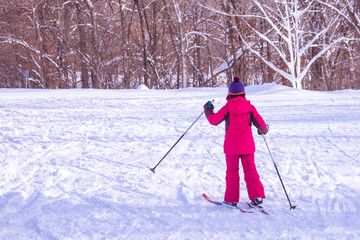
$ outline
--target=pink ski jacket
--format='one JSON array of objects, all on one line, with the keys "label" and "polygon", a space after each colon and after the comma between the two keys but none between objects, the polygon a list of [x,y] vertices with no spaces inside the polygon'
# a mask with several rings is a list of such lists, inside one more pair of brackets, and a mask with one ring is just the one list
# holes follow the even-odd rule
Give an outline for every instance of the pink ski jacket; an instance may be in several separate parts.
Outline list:
[{"label": "pink ski jacket", "polygon": [[242,97],[237,97],[227,101],[226,105],[225,105],[216,113],[213,112],[213,109],[205,109],[205,114],[210,124],[215,125],[219,124],[225,120],[225,130],[224,153],[228,155],[232,155],[253,154],[255,151],[255,145],[251,128],[253,123],[260,131],[266,133],[267,127],[262,117],[258,113],[255,107],[249,101]]}]

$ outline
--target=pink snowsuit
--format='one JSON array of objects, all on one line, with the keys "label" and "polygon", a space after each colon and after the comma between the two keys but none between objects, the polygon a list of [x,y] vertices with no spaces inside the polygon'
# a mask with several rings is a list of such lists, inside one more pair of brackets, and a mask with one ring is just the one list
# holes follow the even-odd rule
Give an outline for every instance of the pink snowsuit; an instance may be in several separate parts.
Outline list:
[{"label": "pink snowsuit", "polygon": [[226,171],[226,188],[224,201],[231,202],[239,202],[240,187],[239,166],[239,159],[241,158],[248,195],[251,200],[255,198],[265,198],[264,189],[257,172],[254,160],[255,144],[252,133],[251,126],[253,124],[261,131],[266,131],[266,124],[253,105],[243,97],[237,97],[227,101],[226,105],[221,108],[217,113],[213,113],[213,109],[205,109],[205,114],[211,125],[216,125],[225,120],[225,131],[224,152],[226,155],[227,170]]}]

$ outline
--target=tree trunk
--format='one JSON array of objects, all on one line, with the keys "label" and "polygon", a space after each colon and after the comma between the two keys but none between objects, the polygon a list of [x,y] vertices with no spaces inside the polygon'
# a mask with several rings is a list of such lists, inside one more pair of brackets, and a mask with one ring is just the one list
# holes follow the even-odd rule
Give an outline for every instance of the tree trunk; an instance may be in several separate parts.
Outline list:
[{"label": "tree trunk", "polygon": [[102,73],[101,73],[103,69],[101,67],[101,58],[99,50],[99,43],[98,45],[99,38],[97,30],[97,25],[96,14],[93,6],[90,0],[85,0],[85,2],[89,11],[90,15],[91,23],[91,44],[93,51],[93,56],[91,59],[91,73],[92,87],[98,89],[102,88],[102,84],[104,81],[104,77]]},{"label": "tree trunk", "polygon": [[79,34],[79,47],[78,52],[80,56],[80,60],[81,62],[80,66],[81,72],[81,80],[82,88],[89,88],[89,71],[88,64],[86,58],[87,49],[86,48],[86,40],[85,25],[83,17],[84,13],[83,12],[82,7],[79,2],[76,3],[77,17],[77,22]]},{"label": "tree trunk", "polygon": [[145,32],[143,18],[142,13],[143,9],[140,6],[140,5],[139,1],[142,1],[140,0],[134,0],[134,2],[137,8],[139,16],[141,32],[142,40],[142,44],[143,50],[142,48],[143,53],[143,57],[144,73],[143,77],[144,79],[144,84],[147,86],[149,86],[148,80],[147,69],[148,69],[147,64],[147,52],[146,45]]},{"label": "tree trunk", "polygon": [[39,74],[41,85],[44,88],[49,88],[49,80],[47,74],[47,68],[45,54],[45,45],[43,40],[43,36],[42,36],[40,27],[42,24],[40,21],[39,17],[36,12],[42,13],[41,11],[37,11],[37,9],[35,9],[34,3],[35,2],[31,1],[31,9],[34,9],[33,13],[32,11],[33,16],[33,20],[36,36],[39,52],[39,57],[40,65]]}]

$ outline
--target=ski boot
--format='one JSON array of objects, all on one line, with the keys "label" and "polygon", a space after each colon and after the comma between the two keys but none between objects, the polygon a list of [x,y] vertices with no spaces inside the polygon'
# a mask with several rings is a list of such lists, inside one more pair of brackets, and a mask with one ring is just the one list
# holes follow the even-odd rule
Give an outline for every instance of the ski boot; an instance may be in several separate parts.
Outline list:
[{"label": "ski boot", "polygon": [[237,203],[235,202],[231,202],[223,201],[223,204],[226,205],[230,206],[231,207],[237,207]]},{"label": "ski boot", "polygon": [[261,206],[262,202],[263,202],[263,198],[256,198],[252,199],[252,200],[250,204],[254,206]]}]

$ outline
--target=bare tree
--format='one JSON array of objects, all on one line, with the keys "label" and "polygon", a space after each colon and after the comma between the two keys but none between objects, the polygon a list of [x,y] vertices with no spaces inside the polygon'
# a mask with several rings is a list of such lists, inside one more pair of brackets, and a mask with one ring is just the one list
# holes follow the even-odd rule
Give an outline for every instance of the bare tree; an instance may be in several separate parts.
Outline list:
[{"label": "bare tree", "polygon": [[328,57],[329,61],[335,59],[330,66],[324,68],[324,70],[332,69],[331,73],[331,77],[333,77],[331,86],[325,90],[341,89],[346,88],[354,88],[358,89],[360,85],[360,82],[357,77],[360,72],[357,66],[360,64],[360,5],[359,1],[353,0],[344,0],[334,3],[322,1],[318,2],[341,16],[341,22],[338,28],[334,30],[334,35],[341,34],[347,36],[347,41],[344,42],[342,48],[335,54]]},{"label": "bare tree", "polygon": [[80,62],[81,62],[80,66],[81,74],[81,84],[82,88],[89,88],[89,75],[88,58],[86,44],[87,40],[86,38],[84,12],[84,7],[80,4],[83,2],[79,1],[76,1],[75,4],[76,8],[77,26],[79,39],[78,46],[79,46],[77,51],[80,57]]},{"label": "bare tree", "polygon": [[0,87],[25,87],[24,71],[29,71],[29,87],[46,88],[90,87],[95,88],[135,88],[142,82],[151,88],[177,88],[193,86],[222,86],[231,81],[234,75],[240,76],[245,84],[257,84],[265,82],[275,82],[309,89],[326,90],[349,88],[360,88],[360,84],[358,79],[360,54],[359,2],[355,0],[326,1],[322,0],[287,0],[275,1],[255,0],[251,1],[233,0],[160,0],[109,0],[105,1],[85,0],[22,0],[10,1],[0,0]]},{"label": "bare tree", "polygon": [[182,0],[171,0],[172,7],[175,14],[175,18],[176,18],[175,22],[177,38],[177,43],[179,47],[178,49],[178,53],[180,57],[180,65],[179,74],[181,77],[182,87],[185,88],[187,87],[188,77],[188,70],[186,62],[186,36],[185,38],[186,32],[184,18],[185,18],[184,14],[185,2]]},{"label": "bare tree", "polygon": [[[287,69],[282,69],[261,55],[259,50],[250,46],[250,42],[239,33],[241,37],[250,50],[276,72],[280,74],[286,79],[291,82],[292,86],[296,88],[302,88],[302,81],[308,72],[313,63],[321,57],[325,53],[339,43],[347,38],[342,36],[333,39],[329,42],[322,42],[321,39],[323,37],[337,24],[338,16],[334,18],[323,28],[316,32],[309,31],[303,26],[306,20],[314,1],[310,1],[301,6],[297,0],[286,1],[276,2],[274,7],[258,1],[254,1],[255,5],[260,9],[262,15],[246,16],[242,18],[264,18],[270,25],[272,30],[271,34],[266,35],[262,32],[252,26],[246,20],[245,22],[254,32],[259,37],[269,43],[286,66]],[[318,44],[322,44],[321,50],[317,54],[307,61],[306,56],[309,50]]]}]

